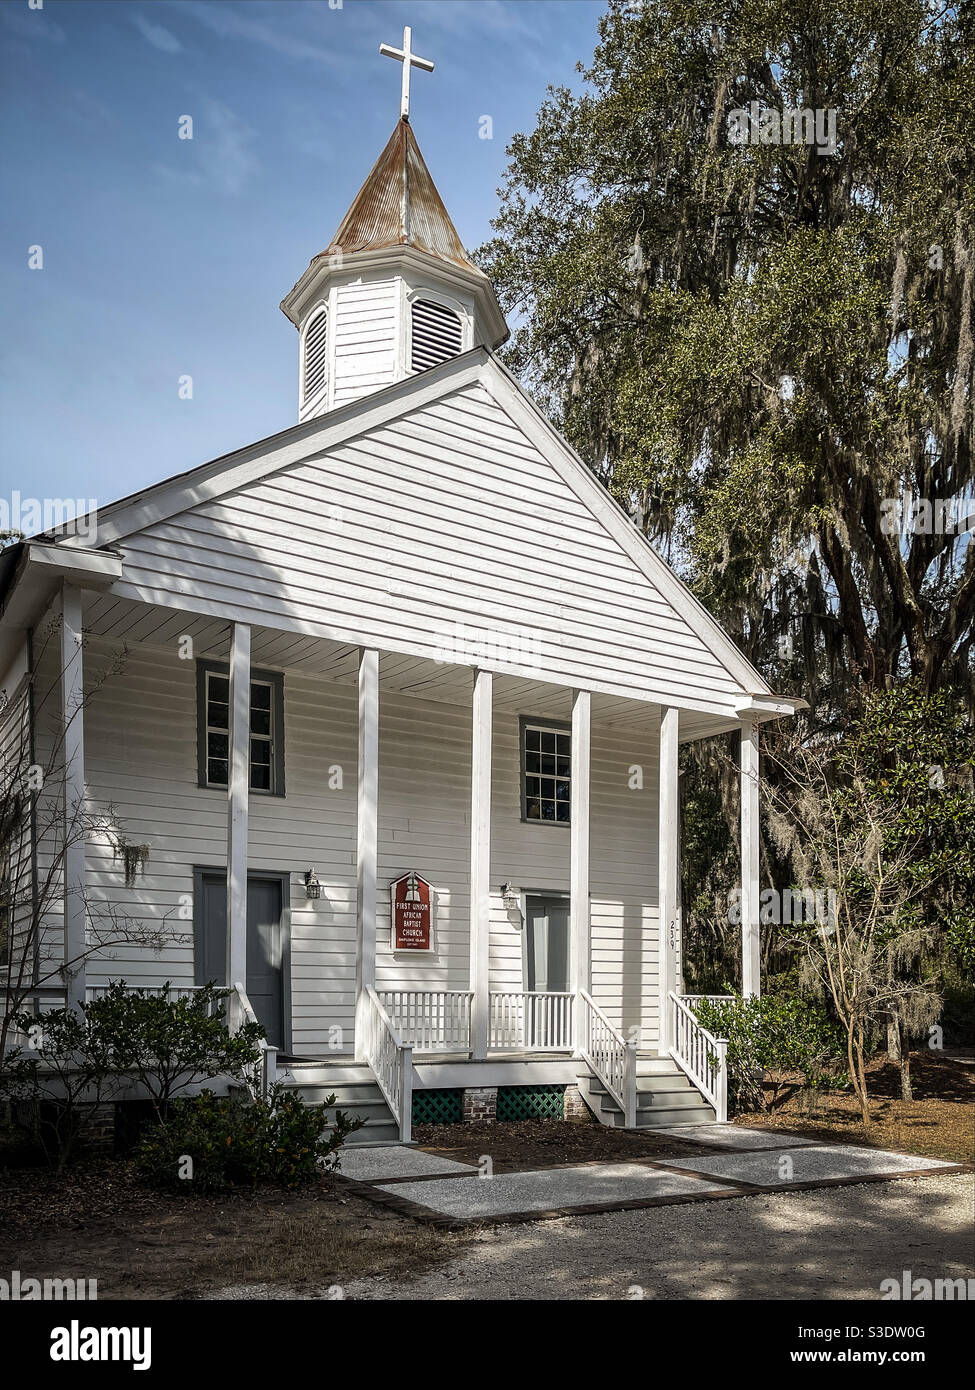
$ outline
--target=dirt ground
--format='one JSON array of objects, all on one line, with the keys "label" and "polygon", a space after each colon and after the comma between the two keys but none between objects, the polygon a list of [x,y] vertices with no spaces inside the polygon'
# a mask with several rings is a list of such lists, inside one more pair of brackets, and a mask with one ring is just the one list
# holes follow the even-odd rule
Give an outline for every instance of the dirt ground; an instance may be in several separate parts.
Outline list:
[{"label": "dirt ground", "polygon": [[[458,1297],[450,1270],[465,1270],[463,1296],[499,1296],[500,1289],[485,1269],[482,1287],[495,1286],[494,1294],[478,1293],[483,1248],[503,1263],[524,1249],[515,1233],[445,1233],[363,1200],[330,1178],[301,1194],[270,1190],[224,1198],[158,1193],[141,1184],[127,1161],[114,1160],[78,1165],[59,1179],[43,1169],[0,1169],[0,1267],[39,1277],[97,1277],[100,1298],[193,1298],[231,1287],[263,1286],[311,1296],[354,1285],[364,1297],[400,1297],[403,1288],[429,1298]],[[798,1083],[783,1087],[774,1110],[736,1117],[739,1123],[961,1161],[975,1158],[975,1067],[926,1055],[914,1061],[915,1101],[901,1102],[897,1069],[880,1061],[871,1067],[873,1124],[865,1129],[852,1095],[834,1094],[805,1098]],[[517,1123],[416,1127],[414,1141],[432,1153],[475,1164],[487,1153],[497,1172],[594,1161],[676,1157],[720,1150],[649,1132],[629,1133],[589,1124],[541,1120]],[[632,1229],[637,1250],[645,1225],[662,1225],[675,1237],[701,1220],[689,1207],[579,1219],[579,1255],[591,1225],[595,1242]],[[654,1297],[801,1296],[769,1292],[763,1276],[743,1270],[726,1292],[720,1262],[729,1257],[716,1249],[713,1278],[721,1292],[693,1292],[692,1276],[657,1270]],[[752,1198],[713,1209],[733,1251],[748,1231],[751,1211],[770,1236],[787,1198]],[[971,1197],[971,1175],[965,1174],[943,1188],[932,1179],[916,1191],[938,1193],[935,1206],[953,1230],[956,1213]],[[885,1191],[893,1194],[903,1184],[879,1184],[874,1194],[822,1196],[824,1218],[835,1210],[883,1211]],[[616,1296],[617,1272],[582,1295],[587,1277],[583,1268],[567,1273],[561,1296]],[[529,1239],[542,1272],[554,1235]],[[904,1258],[913,1249],[905,1207]],[[862,1297],[852,1277],[847,1297]],[[930,1245],[936,1253],[939,1235],[932,1227]],[[758,1280],[763,1292],[742,1293]],[[925,1220],[932,1203],[919,1198]],[[884,1251],[878,1229],[877,1260]],[[970,1222],[963,1236],[970,1246]]]},{"label": "dirt ground", "polygon": [[415,1275],[460,1252],[465,1237],[435,1231],[348,1194],[328,1178],[305,1194],[271,1191],[228,1197],[183,1196],[158,1193],[143,1186],[123,1161],[75,1167],[59,1180],[45,1171],[30,1169],[0,1171],[0,1269],[19,1269],[25,1276],[97,1278],[100,1299],[187,1299],[224,1286],[258,1283],[285,1285],[299,1293],[303,1289],[342,1288],[354,1279],[409,1271]]},{"label": "dirt ground", "polygon": [[[804,1094],[797,1078],[785,1086],[772,1110],[736,1116],[736,1123],[764,1129],[784,1128],[794,1132],[961,1162],[975,1161],[975,1067],[931,1053],[912,1056],[911,1069],[915,1100],[908,1102],[901,1101],[899,1068],[879,1058],[868,1066],[868,1090],[871,1097],[871,1125],[863,1125],[858,1102],[851,1093]],[[765,1087],[770,1103],[773,1088]]]},{"label": "dirt ground", "polygon": [[623,1161],[634,1158],[676,1158],[690,1153],[715,1153],[723,1151],[711,1145],[689,1145],[686,1141],[654,1133],[616,1130],[596,1124],[570,1123],[554,1120],[537,1120],[506,1123],[482,1122],[467,1124],[414,1126],[413,1141],[429,1152],[476,1165],[483,1155],[490,1156],[495,1172],[542,1168],[565,1164],[595,1161]]}]

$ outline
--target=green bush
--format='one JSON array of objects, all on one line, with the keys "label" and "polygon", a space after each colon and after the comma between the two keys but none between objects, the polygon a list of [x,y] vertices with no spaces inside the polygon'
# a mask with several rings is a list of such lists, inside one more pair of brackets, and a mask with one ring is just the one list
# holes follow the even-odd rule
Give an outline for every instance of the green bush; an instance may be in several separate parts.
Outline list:
[{"label": "green bush", "polygon": [[258,1023],[245,1023],[234,1035],[229,1032],[222,1006],[230,991],[209,984],[184,997],[168,998],[168,984],[160,991],[131,990],[121,981],[111,984],[102,996],[85,1006],[88,1024],[117,1071],[133,1074],[146,1089],[159,1119],[165,1119],[174,1093],[183,1088],[223,1075],[248,1082],[259,1061],[264,1029]]},{"label": "green bush", "polygon": [[39,1014],[21,1012],[12,1019],[17,1030],[25,1036],[25,1043],[12,1048],[0,1062],[0,1100],[9,1105],[12,1116],[41,1148],[49,1164],[61,1172],[73,1156],[79,1137],[83,1107],[95,1106],[118,1085],[108,1045],[98,1028],[83,1014],[61,1007]]},{"label": "green bush", "polygon": [[166,1120],[145,1134],[135,1154],[136,1166],[154,1186],[205,1193],[251,1188],[264,1184],[296,1188],[335,1168],[339,1149],[348,1135],[363,1124],[337,1110],[332,1124],[325,1113],[335,1102],[334,1094],[317,1106],[306,1106],[297,1095],[277,1084],[265,1100],[252,1101],[238,1096],[219,1098],[206,1089],[198,1096],[173,1100]]},{"label": "green bush", "polygon": [[841,1030],[822,1005],[796,997],[768,995],[758,998],[737,996],[725,1002],[699,1001],[694,1010],[703,1027],[716,1036],[728,1039],[728,1074],[729,1106],[736,1111],[765,1108],[762,1081],[767,1073],[800,1071],[807,1087],[824,1086],[829,1090],[829,1081],[845,1051]]}]

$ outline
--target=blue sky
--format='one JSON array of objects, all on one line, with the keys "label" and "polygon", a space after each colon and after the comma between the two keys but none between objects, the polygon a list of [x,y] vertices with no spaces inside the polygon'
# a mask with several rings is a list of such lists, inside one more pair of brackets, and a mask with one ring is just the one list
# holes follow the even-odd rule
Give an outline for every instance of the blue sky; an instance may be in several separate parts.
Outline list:
[{"label": "blue sky", "polygon": [[[5,323],[0,379],[0,495],[96,499],[100,505],[296,422],[296,333],[277,306],[313,256],[325,246],[397,120],[401,68],[377,52],[382,40],[399,46],[404,24],[412,24],[414,50],[437,64],[434,74],[414,73],[411,120],[428,164],[465,244],[472,248],[488,235],[510,136],[531,128],[548,84],[579,85],[575,64],[592,57],[602,0],[342,0],[191,0],[44,0],[40,11],[21,0],[0,3],[0,111],[4,130],[0,158],[0,281]],[[494,140],[478,139],[478,117],[492,115]],[[178,120],[193,115],[194,140],[178,140]],[[178,399],[179,377],[193,377],[193,400]],[[43,248],[43,270],[27,268],[31,246]]]}]

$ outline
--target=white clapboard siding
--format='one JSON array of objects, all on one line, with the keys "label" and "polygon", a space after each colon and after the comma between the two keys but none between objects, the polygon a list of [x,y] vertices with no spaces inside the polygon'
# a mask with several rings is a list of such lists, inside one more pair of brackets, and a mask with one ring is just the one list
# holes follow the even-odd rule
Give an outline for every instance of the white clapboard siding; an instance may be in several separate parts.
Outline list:
[{"label": "white clapboard siding", "polygon": [[511,672],[638,698],[681,703],[716,713],[731,712],[741,688],[658,589],[479,383],[312,459],[132,535],[124,541],[125,579],[116,589],[121,596],[169,604],[182,601],[201,612],[273,626],[276,619],[297,631],[436,659],[461,627],[469,643],[511,647]]},{"label": "white clapboard siding", "polygon": [[396,373],[396,346],[398,335],[398,283],[393,280],[340,284],[335,291],[336,310],[334,330],[333,403],[337,405],[370,393],[394,381]]},{"label": "white clapboard siding", "polygon": [[[178,915],[193,890],[193,865],[219,867],[226,863],[226,793],[197,786],[195,664],[181,659],[173,648],[130,646],[122,667],[92,694],[85,721],[88,786],[93,809],[114,806],[129,840],[151,845],[147,869],[129,889],[106,840],[89,846],[89,886],[93,907],[156,924],[167,942],[162,953],[123,944],[88,967],[91,984],[121,977],[138,984],[189,983],[194,979],[192,921]],[[297,1055],[319,1056],[336,1047],[351,1051],[356,949],[355,918],[356,702],[354,685],[285,670],[285,797],[250,797],[249,867],[291,875],[291,978],[293,1045]],[[378,986],[383,989],[467,989],[469,976],[470,708],[380,691]],[[656,736],[594,724],[592,748],[592,938],[594,998],[622,1026],[639,1023],[646,1046],[654,1040],[656,1011]],[[563,891],[568,888],[568,829],[520,822],[519,714],[494,712],[490,976],[492,989],[523,989],[521,924],[505,913],[498,889],[506,879],[527,890]],[[428,877],[436,895],[435,949],[429,954],[393,952],[390,941],[389,887],[410,867]],[[321,901],[308,903],[302,875],[314,865],[325,888]],[[87,653],[89,670],[110,659],[110,644],[93,639]],[[645,771],[642,791],[627,786],[634,764]]]}]

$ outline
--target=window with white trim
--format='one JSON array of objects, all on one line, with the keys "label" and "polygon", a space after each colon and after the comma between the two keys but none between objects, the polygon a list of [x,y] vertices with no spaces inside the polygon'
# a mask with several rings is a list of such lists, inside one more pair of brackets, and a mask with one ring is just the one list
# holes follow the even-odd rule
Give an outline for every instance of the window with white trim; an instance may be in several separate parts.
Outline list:
[{"label": "window with white trim", "polygon": [[571,735],[568,725],[523,717],[521,721],[522,820],[567,825],[570,819]]},{"label": "window with white trim", "polygon": [[411,367],[413,372],[422,372],[461,353],[463,342],[463,326],[460,316],[449,307],[434,300],[416,299],[411,305]]},{"label": "window with white trim", "polygon": [[327,381],[328,315],[324,305],[310,321],[306,330],[304,340],[304,380],[303,394],[306,401],[314,397],[325,387]]},{"label": "window with white trim", "polygon": [[[252,677],[250,691],[250,737],[249,784],[251,791],[284,796],[283,755],[283,679],[280,673],[254,671]],[[199,784],[203,787],[227,787],[229,772],[229,671],[227,666],[209,662],[198,662],[198,706],[199,736],[198,740]]]}]

